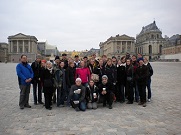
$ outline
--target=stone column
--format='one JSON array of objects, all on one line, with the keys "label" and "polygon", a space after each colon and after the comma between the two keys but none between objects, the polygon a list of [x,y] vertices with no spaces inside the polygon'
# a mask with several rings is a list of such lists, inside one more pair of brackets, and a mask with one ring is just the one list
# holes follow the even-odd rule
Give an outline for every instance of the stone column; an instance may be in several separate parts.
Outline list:
[{"label": "stone column", "polygon": [[119,43],[121,43],[120,47],[120,51],[122,54],[122,41]]},{"label": "stone column", "polygon": [[10,52],[13,53],[13,41],[11,39],[11,48]]},{"label": "stone column", "polygon": [[30,53],[31,52],[30,49],[30,40],[28,43],[28,52]]},{"label": "stone column", "polygon": [[8,49],[8,53],[10,53],[11,43],[9,40]]},{"label": "stone column", "polygon": [[126,43],[125,52],[127,52],[127,40]]},{"label": "stone column", "polygon": [[23,41],[23,53],[25,53],[25,51],[24,48],[25,50],[24,43],[24,39]]},{"label": "stone column", "polygon": [[19,48],[18,41],[17,39],[17,54],[19,52]]}]

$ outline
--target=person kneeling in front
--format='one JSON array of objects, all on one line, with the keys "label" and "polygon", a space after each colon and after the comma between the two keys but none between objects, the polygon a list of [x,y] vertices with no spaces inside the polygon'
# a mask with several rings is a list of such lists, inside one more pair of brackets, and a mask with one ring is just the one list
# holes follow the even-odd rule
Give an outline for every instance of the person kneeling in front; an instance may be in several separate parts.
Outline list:
[{"label": "person kneeling in front", "polygon": [[91,79],[89,82],[89,84],[86,89],[86,94],[87,108],[90,109],[97,109],[97,105],[98,95],[98,87],[95,85],[93,80]]},{"label": "person kneeling in front", "polygon": [[101,97],[103,101],[103,107],[106,107],[106,103],[108,103],[109,107],[109,109],[112,109],[113,98],[114,94],[113,95],[114,88],[113,84],[109,82],[108,83],[108,79],[107,75],[103,75],[102,78],[102,82],[99,86],[100,99]]},{"label": "person kneeling in front", "polygon": [[82,110],[80,111],[84,111],[86,110],[86,106],[85,93],[86,90],[84,86],[82,86],[82,80],[79,78],[77,78],[75,82],[76,84],[71,86],[70,93],[70,101],[73,108],[77,111]]}]

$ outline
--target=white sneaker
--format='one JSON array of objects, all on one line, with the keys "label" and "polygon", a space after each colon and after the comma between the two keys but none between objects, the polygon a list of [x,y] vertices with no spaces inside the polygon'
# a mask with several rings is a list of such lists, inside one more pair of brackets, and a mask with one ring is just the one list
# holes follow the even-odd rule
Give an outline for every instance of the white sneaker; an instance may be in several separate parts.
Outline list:
[{"label": "white sneaker", "polygon": [[151,99],[148,99],[148,102],[151,102]]}]

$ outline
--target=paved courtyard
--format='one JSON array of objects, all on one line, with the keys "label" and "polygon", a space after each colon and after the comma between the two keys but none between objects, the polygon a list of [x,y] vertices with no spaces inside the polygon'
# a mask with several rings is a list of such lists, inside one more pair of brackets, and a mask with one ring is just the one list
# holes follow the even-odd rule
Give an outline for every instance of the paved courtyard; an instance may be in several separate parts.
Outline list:
[{"label": "paved courtyard", "polygon": [[152,135],[181,135],[181,63],[160,63],[156,62],[152,64],[154,71],[154,75],[152,78],[152,101],[148,103],[146,108],[137,105],[137,103],[130,105],[118,103],[114,103],[112,110],[105,108],[103,108],[101,104],[97,110],[88,110],[85,112],[75,112],[72,108],[66,107],[62,107],[58,108],[54,105],[52,110],[47,110],[41,105],[34,106],[32,96],[32,90],[31,88],[30,100],[30,104],[33,108],[25,108],[24,110],[20,110],[18,105],[19,97],[19,92],[17,78],[15,70],[16,64],[11,63],[5,64],[0,62],[0,73],[1,77],[0,82],[0,135],[9,135],[7,134],[16,135],[85,135],[116,135],[143,135],[147,134]]}]

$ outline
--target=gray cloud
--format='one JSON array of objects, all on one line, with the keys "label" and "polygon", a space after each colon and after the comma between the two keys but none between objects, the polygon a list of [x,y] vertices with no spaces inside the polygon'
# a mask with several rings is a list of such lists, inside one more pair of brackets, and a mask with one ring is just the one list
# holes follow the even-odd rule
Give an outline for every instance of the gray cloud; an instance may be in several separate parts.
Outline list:
[{"label": "gray cloud", "polygon": [[126,34],[135,37],[141,30],[142,26],[148,25],[149,23],[153,22],[154,18],[155,18],[157,25],[162,31],[164,35],[172,36],[174,34],[180,34],[181,27],[180,23],[181,19],[178,14],[181,12],[180,4],[181,6],[181,0],[154,0],[150,1],[142,0],[98,0],[100,1],[92,0],[56,0],[52,1],[46,0],[33,0],[29,1],[19,0],[14,1],[8,0],[1,0],[0,9],[1,9],[0,14],[1,21],[0,22],[0,42],[7,42],[7,37],[21,32],[25,34],[32,35],[36,36],[39,39],[47,39],[50,44],[55,45],[61,50],[83,50],[93,48],[99,48],[99,42],[104,41],[111,36],[114,36],[118,34]]}]

